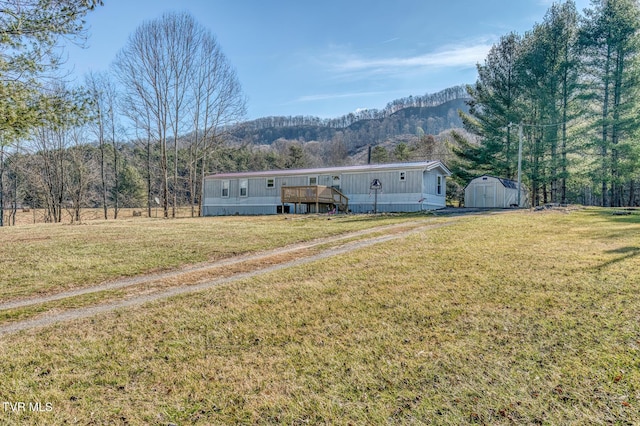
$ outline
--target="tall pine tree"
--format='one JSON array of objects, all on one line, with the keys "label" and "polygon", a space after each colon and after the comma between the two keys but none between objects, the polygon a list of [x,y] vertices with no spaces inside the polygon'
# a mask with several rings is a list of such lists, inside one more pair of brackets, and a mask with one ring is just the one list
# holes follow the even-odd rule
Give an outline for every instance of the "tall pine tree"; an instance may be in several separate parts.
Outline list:
[{"label": "tall pine tree", "polygon": [[[599,166],[594,171],[594,178],[601,182],[601,203],[605,206],[619,206],[623,204],[623,184],[627,177],[637,165],[630,154],[634,151],[636,142],[631,138],[637,127],[638,91],[639,84],[638,79],[638,33],[640,29],[640,7],[636,0],[593,0],[591,9],[586,10],[586,14],[580,37],[580,45],[587,73],[585,77],[587,85],[585,92],[593,119],[590,133],[592,145],[600,155]],[[630,186],[634,185],[631,179]]]},{"label": "tall pine tree", "polygon": [[459,140],[460,147],[455,150],[459,160],[452,167],[463,168],[469,172],[478,174],[486,172],[509,178],[514,178],[517,170],[518,135],[516,129],[509,124],[520,122],[520,113],[518,105],[521,89],[518,72],[518,59],[521,42],[521,37],[513,33],[501,38],[499,42],[492,47],[483,65],[478,65],[478,79],[475,85],[467,87],[471,98],[468,103],[470,108],[469,114],[460,113],[466,130],[480,137],[480,146]]}]

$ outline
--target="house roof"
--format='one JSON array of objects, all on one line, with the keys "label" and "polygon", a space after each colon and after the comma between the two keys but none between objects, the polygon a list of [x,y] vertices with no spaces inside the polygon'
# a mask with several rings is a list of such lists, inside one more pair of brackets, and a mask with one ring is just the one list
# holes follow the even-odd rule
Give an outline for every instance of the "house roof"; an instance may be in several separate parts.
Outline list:
[{"label": "house roof", "polygon": [[450,170],[440,161],[424,161],[422,162],[414,162],[364,165],[348,166],[321,168],[297,169],[288,169],[248,172],[221,173],[207,176],[208,179],[221,179],[240,178],[259,177],[288,176],[318,174],[347,173],[381,170],[382,171],[391,170],[422,169],[430,171],[439,167],[445,175],[450,176],[451,174]]}]

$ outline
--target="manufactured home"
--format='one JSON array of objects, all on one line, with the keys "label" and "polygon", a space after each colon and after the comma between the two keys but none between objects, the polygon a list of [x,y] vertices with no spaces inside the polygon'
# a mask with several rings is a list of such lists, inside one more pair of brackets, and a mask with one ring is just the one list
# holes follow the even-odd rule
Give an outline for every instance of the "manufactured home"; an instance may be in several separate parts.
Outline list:
[{"label": "manufactured home", "polygon": [[356,213],[379,212],[412,212],[445,208],[446,178],[451,174],[447,167],[439,161],[419,162],[289,170],[281,170],[214,174],[206,177],[204,183],[203,216],[230,215],[261,215],[283,213],[320,213],[334,211],[346,211]]},{"label": "manufactured home", "polygon": [[[464,207],[487,208],[503,208],[518,207],[518,182],[511,180],[492,176],[484,175],[470,181],[464,190]],[[528,192],[525,187],[521,184],[520,195],[520,207],[528,207]]]}]

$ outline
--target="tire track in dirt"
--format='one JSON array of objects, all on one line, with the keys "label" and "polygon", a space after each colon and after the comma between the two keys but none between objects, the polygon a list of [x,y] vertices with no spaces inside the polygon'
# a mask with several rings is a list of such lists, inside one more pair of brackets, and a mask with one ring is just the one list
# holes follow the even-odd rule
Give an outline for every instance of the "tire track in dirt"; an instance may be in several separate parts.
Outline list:
[{"label": "tire track in dirt", "polygon": [[81,319],[116,310],[172,297],[201,291],[225,284],[250,278],[276,271],[309,263],[344,254],[373,245],[406,237],[415,234],[451,225],[458,218],[450,218],[454,220],[437,224],[424,224],[425,221],[413,222],[377,227],[333,237],[328,237],[258,253],[230,258],[163,273],[146,275],[109,282],[93,286],[46,296],[0,303],[0,310],[20,308],[101,291],[118,289],[169,278],[175,278],[196,271],[201,271],[263,259],[289,252],[301,251],[327,244],[333,244],[374,233],[385,232],[385,235],[348,242],[338,246],[332,246],[313,255],[304,256],[280,263],[195,284],[178,286],[118,301],[109,301],[91,306],[67,310],[56,313],[45,313],[35,318],[21,320],[0,326],[0,335],[47,326],[62,322]]},{"label": "tire track in dirt", "polygon": [[178,278],[189,274],[206,271],[217,268],[231,266],[243,263],[263,260],[278,255],[310,249],[325,244],[329,244],[378,232],[392,232],[397,229],[419,226],[425,221],[412,221],[399,224],[381,226],[334,236],[316,239],[260,252],[230,257],[215,261],[201,263],[165,272],[154,273],[119,279],[98,284],[57,293],[33,297],[29,297],[0,303],[0,311],[25,307],[103,291],[115,290],[143,284],[150,282]]}]

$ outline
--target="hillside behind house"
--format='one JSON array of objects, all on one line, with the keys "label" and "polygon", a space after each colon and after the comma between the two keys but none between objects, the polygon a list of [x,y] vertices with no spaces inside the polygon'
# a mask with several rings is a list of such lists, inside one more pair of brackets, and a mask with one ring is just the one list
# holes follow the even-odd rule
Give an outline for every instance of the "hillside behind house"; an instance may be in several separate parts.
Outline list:
[{"label": "hillside behind house", "polygon": [[339,140],[344,143],[351,156],[364,146],[374,146],[402,136],[408,137],[439,134],[450,129],[462,128],[462,122],[459,116],[459,111],[469,112],[465,101],[469,98],[463,86],[456,86],[434,94],[397,99],[388,103],[383,110],[371,109],[360,110],[337,118],[327,119],[309,116],[266,117],[242,123],[229,130],[230,139],[235,142],[254,145],[270,145],[279,140],[297,141],[302,143],[314,141],[324,143]]}]

